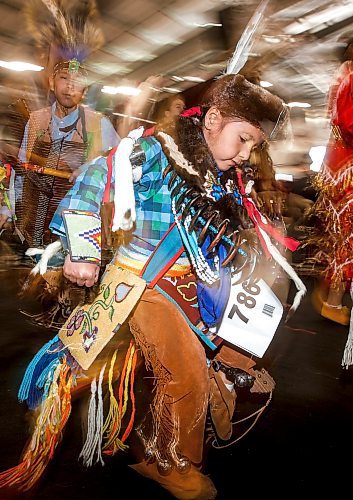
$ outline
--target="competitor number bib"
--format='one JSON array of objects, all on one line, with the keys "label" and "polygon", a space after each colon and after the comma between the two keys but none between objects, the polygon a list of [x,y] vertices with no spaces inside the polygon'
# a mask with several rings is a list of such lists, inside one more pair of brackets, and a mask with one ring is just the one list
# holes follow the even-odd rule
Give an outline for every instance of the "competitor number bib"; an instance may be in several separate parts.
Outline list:
[{"label": "competitor number bib", "polygon": [[217,335],[236,346],[241,348],[246,351],[259,357],[263,356],[273,338],[283,313],[283,306],[271,289],[264,280],[261,279],[255,283],[246,281],[240,284],[232,285],[229,300],[220,326]]}]

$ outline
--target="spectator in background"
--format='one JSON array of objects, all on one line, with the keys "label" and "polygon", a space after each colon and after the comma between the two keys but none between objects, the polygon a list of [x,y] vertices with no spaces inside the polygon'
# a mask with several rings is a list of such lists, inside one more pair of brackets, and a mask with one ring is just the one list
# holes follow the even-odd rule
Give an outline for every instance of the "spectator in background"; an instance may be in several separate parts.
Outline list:
[{"label": "spectator in background", "polygon": [[[113,126],[107,117],[81,104],[87,87],[86,72],[79,62],[74,60],[60,60],[55,66],[49,83],[56,100],[52,105],[31,113],[25,131],[19,154],[19,161],[24,164],[29,163],[54,170],[50,176],[30,171],[23,171],[24,180],[23,191],[18,203],[18,228],[29,246],[40,246],[50,241],[49,236],[48,225],[59,202],[71,186],[70,180],[71,174],[87,161],[96,157],[118,144],[120,140]],[[21,191],[20,184],[17,180],[16,186],[18,198]],[[65,173],[67,178],[57,176]]]},{"label": "spectator in background", "polygon": [[138,94],[129,98],[126,103],[121,108],[120,118],[117,122],[116,128],[121,138],[122,137],[126,137],[129,132],[141,125],[145,126],[149,123],[153,124],[152,117],[155,100],[155,96],[162,84],[163,79],[161,75],[152,75],[138,85]]},{"label": "spectator in background", "polygon": [[139,94],[130,98],[127,103],[122,109],[122,119],[119,120],[116,127],[121,138],[125,137],[132,129],[136,128],[140,125],[148,126],[149,124],[156,126],[156,130],[163,131],[175,137],[175,126],[177,118],[185,108],[185,100],[182,94],[173,95],[161,101],[155,106],[151,103],[155,103],[154,95],[162,85],[163,78],[159,75],[155,75],[148,78],[138,86]]},{"label": "spectator in background", "polygon": [[[80,166],[118,144],[120,139],[109,120],[101,114],[82,104],[88,84],[88,72],[83,63],[89,52],[102,46],[104,40],[102,31],[96,27],[97,11],[94,0],[83,7],[75,6],[66,13],[59,4],[54,10],[50,4],[31,1],[26,6],[26,18],[27,26],[38,48],[38,53],[44,56],[47,62],[45,72],[49,75],[49,87],[53,98],[52,105],[33,112],[29,116],[18,157],[20,164],[17,172],[19,176],[15,182],[17,227],[28,246],[41,246],[52,241],[48,226],[58,204],[71,186],[70,177]],[[33,164],[47,170],[40,173],[25,169],[26,164]]]},{"label": "spectator in background", "polygon": [[173,137],[175,134],[175,128],[177,120],[180,114],[184,111],[185,107],[185,99],[182,94],[177,94],[169,97],[161,102],[156,114],[156,129],[167,133]]}]

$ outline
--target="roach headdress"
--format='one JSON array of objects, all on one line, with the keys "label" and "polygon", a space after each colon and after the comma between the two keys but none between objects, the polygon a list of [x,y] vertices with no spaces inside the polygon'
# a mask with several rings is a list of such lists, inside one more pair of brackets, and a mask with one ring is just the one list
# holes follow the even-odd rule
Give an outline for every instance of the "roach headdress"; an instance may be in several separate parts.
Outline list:
[{"label": "roach headdress", "polygon": [[34,40],[37,47],[46,59],[46,65],[51,73],[54,74],[61,69],[65,69],[70,72],[80,72],[87,75],[84,63],[89,54],[103,45],[104,39],[101,29],[96,25],[98,18],[98,13],[95,0],[86,0],[82,1],[72,0],[30,0],[25,8],[25,13],[27,28]]}]

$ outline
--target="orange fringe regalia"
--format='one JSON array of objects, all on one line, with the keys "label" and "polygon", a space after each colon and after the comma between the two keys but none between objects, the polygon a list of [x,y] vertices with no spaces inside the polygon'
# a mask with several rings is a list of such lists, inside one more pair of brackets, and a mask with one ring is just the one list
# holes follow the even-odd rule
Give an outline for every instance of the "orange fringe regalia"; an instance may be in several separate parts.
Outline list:
[{"label": "orange fringe regalia", "polygon": [[[325,163],[325,169],[315,180],[315,187],[319,193],[318,199],[311,210],[310,219],[314,221],[315,229],[306,242],[314,250],[313,255],[310,259],[319,265],[323,269],[325,276],[333,285],[345,281],[351,280],[353,275],[353,236],[352,231],[353,209],[353,166],[348,163],[336,172],[332,172]],[[328,148],[335,148],[331,144]],[[353,148],[350,154],[353,155]]]},{"label": "orange fringe regalia", "polygon": [[[80,455],[84,465],[89,466],[99,461],[103,463],[102,454],[113,455],[119,450],[125,450],[129,447],[125,443],[132,429],[135,415],[134,376],[137,359],[137,352],[134,342],[130,341],[121,375],[117,366],[121,366],[121,359],[117,359],[117,349],[111,357],[109,369],[106,361],[98,373],[96,364],[95,369],[83,372],[57,336],[56,336],[38,352],[26,370],[18,395],[20,401],[25,401],[30,409],[36,409],[36,420],[31,439],[24,449],[20,463],[16,466],[0,474],[0,488],[13,487],[21,491],[26,491],[32,488],[41,477],[61,440],[64,429],[71,412],[71,398],[91,383],[91,394],[88,412],[88,428],[86,440]],[[104,420],[103,401],[103,384],[107,384],[109,393],[109,401],[106,418]],[[122,349],[120,355],[127,351]],[[127,421],[125,425],[124,416]]]},{"label": "orange fringe regalia", "polygon": [[313,255],[310,259],[320,266],[324,266],[324,274],[332,285],[352,280],[353,274],[353,235],[352,231],[353,209],[353,131],[352,62],[342,64],[338,78],[338,84],[333,85],[330,93],[329,108],[331,115],[332,132],[327,147],[322,170],[316,178],[314,186],[319,194],[318,198],[311,211],[310,218],[316,227],[306,243],[313,249]]}]

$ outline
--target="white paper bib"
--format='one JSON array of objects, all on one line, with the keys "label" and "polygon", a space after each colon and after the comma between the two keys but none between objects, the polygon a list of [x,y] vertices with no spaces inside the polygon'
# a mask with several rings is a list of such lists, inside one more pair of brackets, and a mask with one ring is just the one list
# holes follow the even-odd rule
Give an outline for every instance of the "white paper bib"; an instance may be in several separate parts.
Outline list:
[{"label": "white paper bib", "polygon": [[217,335],[248,352],[259,357],[263,356],[273,338],[283,313],[283,306],[271,289],[264,280],[261,279],[255,283],[251,284],[246,281],[240,284],[232,285],[231,290],[230,297],[220,326]]}]

